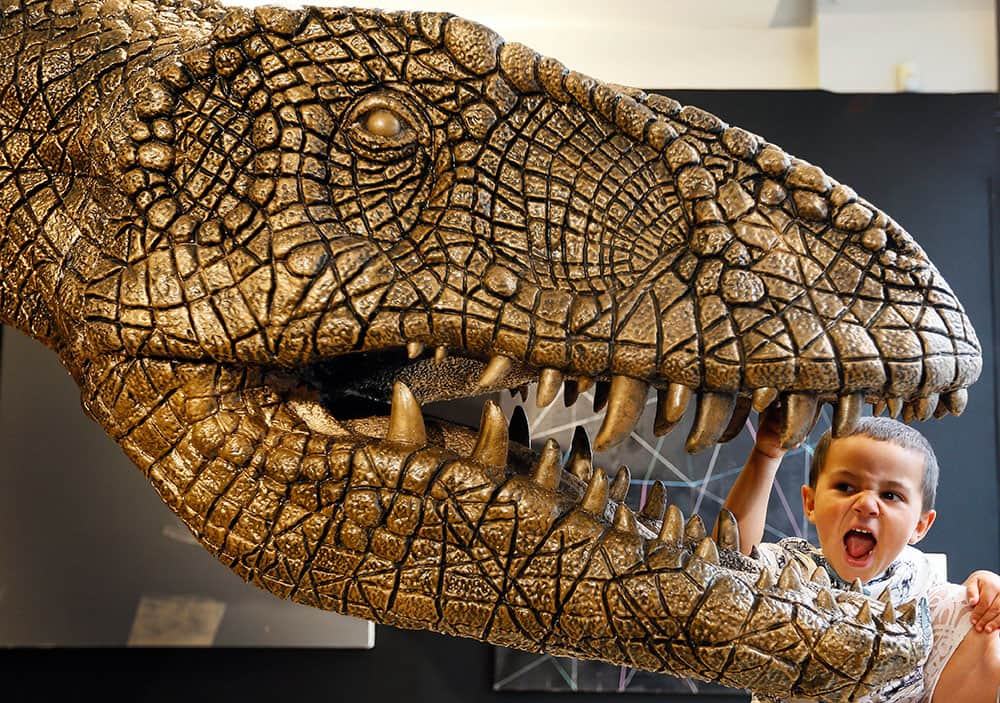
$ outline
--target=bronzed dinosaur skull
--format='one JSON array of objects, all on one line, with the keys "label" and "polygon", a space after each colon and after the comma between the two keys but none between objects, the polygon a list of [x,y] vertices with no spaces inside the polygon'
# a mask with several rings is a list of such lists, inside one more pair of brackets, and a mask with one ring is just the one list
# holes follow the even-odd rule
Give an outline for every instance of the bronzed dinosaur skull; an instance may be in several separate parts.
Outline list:
[{"label": "bronzed dinosaur skull", "polygon": [[566,381],[571,392],[596,381],[608,404],[594,448],[610,448],[631,431],[652,385],[658,393],[657,433],[669,431],[696,397],[689,451],[733,437],[752,407],[780,409],[786,446],[802,440],[822,402],[835,403],[835,431],[851,427],[866,400],[912,419],[959,412],[981,366],[980,346],[960,304],[918,245],[892,219],[820,170],[695,107],[585,77],[469,21],[444,15],[335,9],[231,9],[172,0],[4,0],[0,16],[3,257],[2,318],[54,348],[81,387],[84,409],[115,439],[205,546],[238,575],[284,598],[403,627],[426,628],[526,649],[605,660],[779,694],[849,701],[908,671],[924,653],[914,633],[915,608],[832,591],[823,576],[788,568],[778,580],[736,551],[735,523],[724,516],[714,541],[654,491],[638,515],[625,506],[582,440],[565,463],[553,440],[540,453],[508,440],[507,420],[487,401],[479,431],[423,417],[419,405],[538,382],[543,403]]}]

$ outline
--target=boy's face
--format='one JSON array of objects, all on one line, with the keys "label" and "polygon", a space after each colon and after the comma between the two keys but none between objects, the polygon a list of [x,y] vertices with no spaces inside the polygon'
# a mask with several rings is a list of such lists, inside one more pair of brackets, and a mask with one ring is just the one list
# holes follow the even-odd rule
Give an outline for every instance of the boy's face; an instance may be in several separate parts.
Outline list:
[{"label": "boy's face", "polygon": [[920,452],[860,435],[832,440],[815,489],[803,485],[802,494],[806,516],[816,527],[824,556],[843,579],[851,583],[856,577],[865,582],[882,573],[908,544],[915,544],[923,537],[934,521],[935,511],[922,512],[924,457]]}]

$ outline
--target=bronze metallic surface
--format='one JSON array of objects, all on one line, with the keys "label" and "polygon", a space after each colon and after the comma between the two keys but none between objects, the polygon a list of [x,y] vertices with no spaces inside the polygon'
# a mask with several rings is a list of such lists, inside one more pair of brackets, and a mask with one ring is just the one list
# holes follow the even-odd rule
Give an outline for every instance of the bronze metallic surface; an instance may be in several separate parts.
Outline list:
[{"label": "bronze metallic surface", "polygon": [[982,364],[979,343],[962,307],[923,251],[893,219],[818,168],[698,108],[581,75],[473,23],[447,15],[336,9],[229,9],[201,0],[3,0],[0,4],[0,318],[56,350],[81,388],[84,410],[114,438],[206,548],[241,577],[283,598],[401,627],[424,628],[519,648],[603,660],[785,696],[850,701],[909,671],[921,657],[912,607],[838,592],[789,568],[776,579],[734,551],[737,525],[723,521],[718,545],[655,490],[637,515],[621,503],[627,469],[611,482],[581,437],[564,466],[554,441],[535,454],[518,419],[512,441],[500,407],[487,403],[480,432],[423,416],[422,404],[541,383],[544,406],[565,381],[577,393],[595,382],[608,411],[594,447],[604,450],[630,434],[652,387],[660,400],[656,432],[670,431],[695,398],[691,452],[731,437],[748,411],[778,404],[785,444],[801,442],[822,402],[837,404],[837,432],[852,426],[863,400],[919,420],[962,411]]}]

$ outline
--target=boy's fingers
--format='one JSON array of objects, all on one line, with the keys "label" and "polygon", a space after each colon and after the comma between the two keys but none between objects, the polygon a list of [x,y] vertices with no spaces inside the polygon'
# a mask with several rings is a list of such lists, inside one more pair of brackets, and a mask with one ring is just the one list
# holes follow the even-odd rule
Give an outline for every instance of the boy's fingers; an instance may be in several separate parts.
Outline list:
[{"label": "boy's fingers", "polygon": [[979,602],[979,585],[977,579],[972,579],[966,582],[967,600],[970,606],[976,606]]}]

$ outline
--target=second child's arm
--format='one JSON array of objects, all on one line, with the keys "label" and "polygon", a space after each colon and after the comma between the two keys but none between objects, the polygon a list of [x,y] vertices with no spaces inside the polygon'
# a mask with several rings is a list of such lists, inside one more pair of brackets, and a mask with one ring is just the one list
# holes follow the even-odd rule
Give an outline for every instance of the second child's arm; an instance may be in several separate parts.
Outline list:
[{"label": "second child's arm", "polygon": [[735,515],[740,529],[740,551],[746,555],[763,537],[770,492],[781,461],[786,451],[780,444],[780,430],[778,413],[770,408],[761,415],[754,447],[736,481],[730,491],[723,506]]}]

